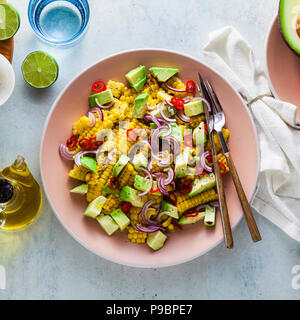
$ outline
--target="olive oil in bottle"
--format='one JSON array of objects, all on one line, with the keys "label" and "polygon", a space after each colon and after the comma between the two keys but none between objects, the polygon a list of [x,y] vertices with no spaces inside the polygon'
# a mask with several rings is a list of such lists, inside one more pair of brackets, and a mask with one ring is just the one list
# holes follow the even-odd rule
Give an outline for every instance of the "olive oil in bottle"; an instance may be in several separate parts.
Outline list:
[{"label": "olive oil in bottle", "polygon": [[40,187],[31,174],[23,157],[18,156],[14,163],[0,172],[0,228],[7,230],[14,230],[22,228],[34,221],[40,211],[42,203],[42,195]]}]

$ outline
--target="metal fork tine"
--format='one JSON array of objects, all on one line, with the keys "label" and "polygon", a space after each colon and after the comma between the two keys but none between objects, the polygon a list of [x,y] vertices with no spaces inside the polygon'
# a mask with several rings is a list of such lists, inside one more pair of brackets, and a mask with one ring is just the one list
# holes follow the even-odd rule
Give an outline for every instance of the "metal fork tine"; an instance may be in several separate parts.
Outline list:
[{"label": "metal fork tine", "polygon": [[220,102],[212,86],[208,80],[207,79],[207,83],[212,93],[215,100],[216,104],[223,113],[224,111]]},{"label": "metal fork tine", "polygon": [[206,79],[203,83],[208,96],[211,103],[212,109],[213,114],[215,115],[217,113],[217,109],[214,101],[209,90],[208,89],[206,84],[207,82],[207,81]]}]

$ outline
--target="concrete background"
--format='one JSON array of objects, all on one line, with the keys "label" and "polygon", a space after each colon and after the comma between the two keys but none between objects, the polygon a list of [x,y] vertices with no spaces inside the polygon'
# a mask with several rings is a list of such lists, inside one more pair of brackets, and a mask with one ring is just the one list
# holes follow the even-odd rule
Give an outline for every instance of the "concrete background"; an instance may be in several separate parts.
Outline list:
[{"label": "concrete background", "polygon": [[[232,251],[224,249],[223,243],[196,260],[177,266],[160,269],[139,269],[118,265],[97,257],[82,247],[64,230],[44,198],[42,213],[35,223],[24,230],[14,233],[0,232],[0,265],[6,269],[6,290],[0,289],[0,299],[300,299],[300,290],[292,289],[292,267],[300,264],[300,245],[258,214],[255,214],[263,239],[260,243],[252,244],[244,219],[234,231],[235,247]],[[87,67],[104,57],[122,50],[141,47],[158,47],[178,50],[200,58],[202,49],[207,40],[207,33],[225,25],[233,25],[248,39],[260,61],[264,62],[264,44],[267,31],[278,7],[277,1],[271,0],[174,0],[170,1],[154,0],[150,1],[140,0],[89,1],[92,15],[87,35],[76,47],[69,49],[57,49],[48,47],[36,38],[28,23],[27,14],[28,1],[10,0],[21,14],[21,26],[15,38],[15,52],[13,64],[16,75],[16,83],[13,95],[0,111],[0,163],[2,168],[12,163],[17,154],[22,154],[26,159],[34,176],[41,183],[39,168],[39,151],[41,135],[45,119],[54,100],[69,81]],[[54,55],[60,65],[60,75],[54,86],[45,90],[35,90],[24,83],[20,69],[22,61],[28,53],[39,49],[44,50]]]}]

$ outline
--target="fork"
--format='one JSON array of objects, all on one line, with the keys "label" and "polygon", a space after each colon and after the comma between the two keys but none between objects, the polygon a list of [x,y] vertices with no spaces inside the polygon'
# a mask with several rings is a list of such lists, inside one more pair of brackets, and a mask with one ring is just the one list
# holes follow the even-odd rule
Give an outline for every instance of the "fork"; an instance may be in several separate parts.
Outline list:
[{"label": "fork", "polygon": [[[214,116],[214,129],[217,133],[222,147],[223,152],[226,158],[235,187],[240,201],[253,242],[261,241],[261,236],[258,229],[243,188],[232,158],[222,132],[222,128],[224,127],[225,123],[225,114],[220,102],[212,86],[207,79],[204,84],[209,88],[208,93],[212,102],[212,109]],[[213,96],[212,99],[211,92]]]},{"label": "fork", "polygon": [[[205,105],[205,114],[208,130],[209,139],[211,146],[211,150],[213,165],[215,169],[216,184],[218,195],[220,207],[220,213],[223,231],[224,241],[227,248],[233,248],[234,245],[230,221],[228,211],[223,181],[221,174],[220,167],[218,159],[213,135],[214,131],[214,119],[212,111]],[[201,88],[197,85],[198,90],[201,96],[204,96],[209,102],[211,105],[210,98],[208,95],[207,88],[199,72],[198,73],[199,81]]]}]

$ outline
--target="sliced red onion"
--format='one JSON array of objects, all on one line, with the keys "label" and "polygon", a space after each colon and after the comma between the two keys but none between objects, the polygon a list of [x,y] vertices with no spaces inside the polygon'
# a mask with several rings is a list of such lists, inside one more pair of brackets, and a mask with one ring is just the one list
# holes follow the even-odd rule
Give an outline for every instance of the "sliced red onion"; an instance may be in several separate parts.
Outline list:
[{"label": "sliced red onion", "polygon": [[152,176],[156,177],[160,177],[162,174],[164,176],[166,173],[162,171],[154,171],[156,172],[152,173]]},{"label": "sliced red onion", "polygon": [[142,232],[147,233],[153,233],[159,230],[166,230],[163,227],[153,224],[154,225],[150,225],[146,227],[145,227],[140,224],[136,224],[136,229],[137,229]]},{"label": "sliced red onion", "polygon": [[90,112],[96,112],[98,115],[100,121],[103,121],[104,118],[102,110],[98,107],[94,107],[90,109]]},{"label": "sliced red onion", "polygon": [[63,159],[68,160],[74,160],[73,158],[74,152],[71,152],[68,148],[68,147],[63,144],[60,144],[59,151],[60,154]]},{"label": "sliced red onion", "polygon": [[150,185],[148,189],[145,191],[137,195],[141,197],[149,193],[152,188],[153,184],[153,178],[149,170],[145,168],[141,167],[140,169],[146,173],[150,181]]},{"label": "sliced red onion", "polygon": [[169,138],[171,146],[172,146],[172,148],[174,156],[178,155],[181,151],[181,146],[179,142],[174,136],[170,136]]},{"label": "sliced red onion", "polygon": [[96,120],[96,118],[95,114],[92,112],[88,112],[88,116],[90,120],[90,126],[91,128],[95,126],[97,118]]},{"label": "sliced red onion", "polygon": [[113,148],[115,149],[110,150],[107,155],[107,158],[111,161],[114,159],[112,158],[114,153],[116,153],[117,149],[118,148]]},{"label": "sliced red onion", "polygon": [[170,102],[166,100],[164,102],[170,107],[174,108],[174,105]]},{"label": "sliced red onion", "polygon": [[205,209],[206,205],[207,204],[203,204],[196,206],[194,209],[197,211],[201,211]]},{"label": "sliced red onion", "polygon": [[210,205],[215,207],[219,207],[219,201],[215,200],[217,201],[214,201],[210,202]]},{"label": "sliced red onion", "polygon": [[190,122],[190,118],[185,115],[183,111],[184,110],[178,110],[177,115],[181,121],[188,123]]},{"label": "sliced red onion", "polygon": [[160,220],[163,215],[168,214],[171,212],[169,211],[163,211],[159,213],[156,218],[155,218],[158,223],[160,223]]},{"label": "sliced red onion", "polygon": [[94,151],[80,151],[76,154],[74,159],[76,166],[79,166],[77,167],[81,166],[81,162],[80,161],[82,157],[86,154],[96,154],[97,151],[96,150]]},{"label": "sliced red onion", "polygon": [[163,108],[163,104],[161,104],[159,108],[160,113],[163,119],[167,122],[176,122],[176,119],[172,119],[167,117],[164,113]]},{"label": "sliced red onion", "polygon": [[144,118],[144,119],[149,120],[155,123],[158,127],[162,125],[161,124],[158,118],[157,118],[151,114],[147,114]]},{"label": "sliced red onion", "polygon": [[167,195],[169,194],[166,188],[163,184],[163,178],[161,177],[159,177],[157,181],[157,185],[159,189],[162,194]]},{"label": "sliced red onion", "polygon": [[163,138],[167,138],[168,137],[172,134],[173,130],[173,128],[169,122],[163,119],[161,119],[161,122],[164,122],[167,126],[167,127],[162,125],[160,128],[160,130],[161,132],[167,130],[169,130],[164,134],[162,136]]},{"label": "sliced red onion", "polygon": [[202,97],[195,97],[197,98],[193,98],[192,101],[198,100],[202,100],[207,106],[209,111],[211,111],[211,107],[210,104],[207,99],[206,99]]},{"label": "sliced red onion", "polygon": [[168,176],[165,180],[164,178],[164,184],[165,186],[171,184],[174,180],[175,174],[173,168],[169,168],[168,172]]},{"label": "sliced red onion", "polygon": [[107,109],[111,107],[115,104],[115,101],[110,102],[109,104],[103,105],[102,105],[99,103],[97,98],[95,98],[95,101],[99,108],[100,107],[102,109]]},{"label": "sliced red onion", "polygon": [[153,202],[153,200],[149,200],[149,201],[145,203],[140,213],[139,212],[139,217],[141,217],[143,221],[146,225],[151,225],[156,224],[156,221],[154,221],[148,218],[147,213],[150,208],[150,207]]},{"label": "sliced red onion", "polygon": [[207,165],[205,161],[206,157],[208,157],[209,153],[209,151],[206,151],[201,155],[200,159],[200,163],[203,169],[207,171],[208,172],[212,172],[212,168]]},{"label": "sliced red onion", "polygon": [[150,107],[148,103],[146,103],[146,106],[148,110],[152,110],[151,111],[156,109],[156,107],[160,104],[153,105],[155,106]]},{"label": "sliced red onion", "polygon": [[176,89],[166,84],[164,85],[170,90],[176,92],[183,93],[187,91],[185,90]]}]

